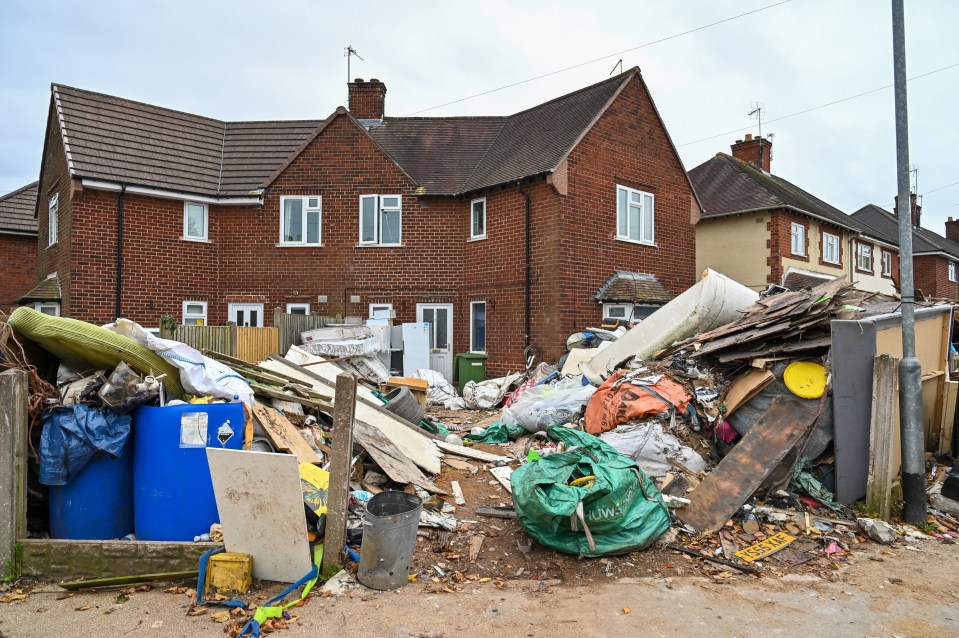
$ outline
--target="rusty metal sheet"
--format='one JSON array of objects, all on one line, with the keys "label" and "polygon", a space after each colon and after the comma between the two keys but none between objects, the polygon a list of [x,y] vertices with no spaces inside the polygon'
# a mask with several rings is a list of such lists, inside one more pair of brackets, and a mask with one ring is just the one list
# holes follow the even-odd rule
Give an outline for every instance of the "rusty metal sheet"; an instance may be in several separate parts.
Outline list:
[{"label": "rusty metal sheet", "polygon": [[720,530],[726,522],[740,508],[802,438],[818,415],[816,411],[794,399],[782,397],[777,397],[760,419],[743,438],[695,490],[687,495],[691,503],[677,512],[678,518],[699,532]]}]

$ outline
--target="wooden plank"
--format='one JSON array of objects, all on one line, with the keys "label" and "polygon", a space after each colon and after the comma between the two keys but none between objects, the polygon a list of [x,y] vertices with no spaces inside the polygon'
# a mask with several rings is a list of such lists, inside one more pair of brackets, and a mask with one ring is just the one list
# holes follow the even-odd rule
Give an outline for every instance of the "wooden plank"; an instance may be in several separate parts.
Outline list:
[{"label": "wooden plank", "polygon": [[443,457],[443,463],[448,465],[456,469],[467,471],[472,471],[475,467],[475,466],[466,461],[457,458]]},{"label": "wooden plank", "polygon": [[286,451],[294,455],[299,462],[314,463],[321,463],[322,461],[316,453],[299,433],[295,426],[276,410],[270,407],[254,404],[252,409],[254,416],[263,428],[276,449]]},{"label": "wooden plank", "polygon": [[950,454],[952,449],[955,432],[955,419],[957,408],[957,399],[959,399],[959,381],[945,381],[945,399],[943,405],[942,426],[939,443],[938,454]]},{"label": "wooden plank", "polygon": [[294,394],[289,394],[270,388],[265,387],[257,383],[254,383],[250,385],[255,395],[268,398],[297,403],[305,407],[327,412],[333,410],[333,404],[323,400],[298,396]]},{"label": "wooden plank", "polygon": [[[382,403],[368,390],[359,385],[357,392],[356,418],[381,432],[384,437],[389,440],[411,461],[427,472],[434,475],[439,474],[441,470],[441,454],[429,437],[420,429],[399,418],[382,408]],[[343,371],[332,364],[321,365],[309,370],[275,355],[271,360],[262,365],[269,370],[278,370],[295,377],[299,381],[311,384],[314,389],[327,392],[334,387],[335,377]],[[303,361],[311,361],[319,358],[297,348],[291,348],[291,353],[302,352]]]},{"label": "wooden plank", "polygon": [[346,543],[349,497],[350,488],[349,483],[352,465],[355,412],[356,375],[346,373],[339,376],[336,384],[337,398],[333,421],[333,434],[327,509],[327,522],[324,541],[324,550],[322,562],[322,574],[328,575],[341,568],[345,563],[343,556]]},{"label": "wooden plank", "polygon": [[495,467],[490,467],[489,471],[498,482],[511,494],[512,494],[511,480],[512,468],[505,466],[497,466]]},{"label": "wooden plank", "polygon": [[455,504],[459,506],[465,506],[466,504],[465,498],[460,485],[459,482],[454,480],[455,481],[451,481],[451,491],[454,498]]},{"label": "wooden plank", "polygon": [[733,514],[740,508],[802,438],[818,415],[815,411],[795,399],[777,397],[760,419],[743,438],[695,490],[687,495],[691,503],[677,512],[679,518],[698,532],[715,531],[720,529]]},{"label": "wooden plank", "polygon": [[883,520],[890,521],[893,482],[895,477],[894,472],[893,452],[897,419],[898,385],[898,371],[899,359],[891,355],[883,354],[874,358],[868,471],[866,490],[866,502],[869,509],[878,512]]},{"label": "wooden plank", "polygon": [[423,474],[417,466],[388,438],[380,431],[371,425],[357,418],[355,428],[355,436],[357,441],[368,453],[373,460],[390,479],[401,484],[414,484],[432,493],[447,494],[444,490],[439,487]]},{"label": "wooden plank", "polygon": [[510,457],[494,454],[481,450],[477,448],[448,443],[444,441],[436,440],[434,444],[444,452],[467,458],[488,462],[505,461],[509,462],[515,460]]},{"label": "wooden plank", "polygon": [[484,541],[485,539],[485,535],[476,535],[471,538],[468,557],[470,563],[475,563],[477,559]]},{"label": "wooden plank", "polygon": [[217,506],[227,551],[248,554],[253,557],[253,578],[290,583],[297,581],[310,571],[312,564],[304,512],[304,504],[298,464],[292,455],[206,448]]}]

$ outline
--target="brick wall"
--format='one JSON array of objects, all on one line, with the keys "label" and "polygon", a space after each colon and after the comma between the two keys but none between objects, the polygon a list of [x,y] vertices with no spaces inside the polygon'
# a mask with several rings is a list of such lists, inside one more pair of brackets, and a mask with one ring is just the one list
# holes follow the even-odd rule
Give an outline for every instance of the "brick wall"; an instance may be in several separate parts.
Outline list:
[{"label": "brick wall", "polygon": [[959,300],[959,289],[956,281],[949,281],[949,260],[943,257],[934,255],[926,255],[924,256],[914,256],[913,260],[914,270],[914,284],[926,297]]},{"label": "brick wall", "polygon": [[36,269],[37,237],[31,236],[0,234],[0,297],[0,312],[10,313],[16,305],[15,300],[35,286],[37,280]]},{"label": "brick wall", "polygon": [[[770,271],[768,283],[781,283],[785,271],[782,259],[787,258],[792,260],[809,261],[810,223],[809,219],[785,209],[772,210],[766,227],[769,232],[767,260]],[[805,229],[806,244],[803,256],[792,254],[792,223],[801,224]]]},{"label": "brick wall", "polygon": [[[71,276],[71,263],[81,256],[71,257],[74,223],[72,207],[73,184],[70,178],[63,144],[55,112],[51,108],[48,118],[49,123],[45,145],[45,152],[38,191],[38,226],[36,280],[40,280],[55,272],[58,274],[62,293],[64,298],[61,309],[62,315],[68,315],[70,311],[69,298],[72,285]],[[49,199],[55,194],[59,194],[58,213],[58,241],[50,247],[49,242],[48,210]]]},{"label": "brick wall", "polygon": [[[564,351],[565,338],[571,333],[599,323],[602,317],[601,306],[592,298],[616,270],[653,273],[672,295],[681,293],[698,279],[695,269],[695,231],[690,214],[694,198],[681,162],[672,148],[647,90],[636,77],[623,88],[617,98],[569,156],[568,165],[569,195],[559,201],[558,212],[564,222],[556,237],[554,264],[557,273],[563,273],[562,280],[556,283],[555,306],[543,309],[558,313],[559,322],[547,326],[556,335],[547,346],[547,359]],[[616,240],[616,184],[652,193],[655,197],[654,246]]]}]

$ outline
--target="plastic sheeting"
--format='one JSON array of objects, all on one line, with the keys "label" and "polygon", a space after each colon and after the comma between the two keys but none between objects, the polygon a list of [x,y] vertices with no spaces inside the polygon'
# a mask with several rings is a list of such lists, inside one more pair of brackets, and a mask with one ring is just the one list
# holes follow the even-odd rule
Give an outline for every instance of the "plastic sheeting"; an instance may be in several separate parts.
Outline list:
[{"label": "plastic sheeting", "polygon": [[46,412],[43,417],[43,426],[38,454],[40,462],[39,482],[46,485],[64,486],[85,467],[97,452],[103,452],[117,459],[129,435],[131,427],[131,416],[118,414],[112,411],[74,403],[71,407],[59,407]]},{"label": "plastic sheeting", "polygon": [[108,330],[132,339],[159,355],[179,370],[180,383],[187,392],[199,396],[209,396],[222,399],[231,400],[236,396],[246,404],[253,405],[253,392],[246,380],[227,366],[203,355],[195,349],[187,345],[176,341],[159,338],[145,331],[138,323],[125,319],[119,319],[116,323],[103,326]]},{"label": "plastic sheeting", "polygon": [[662,424],[656,420],[643,423],[622,425],[610,431],[600,434],[599,438],[624,455],[634,460],[647,476],[657,478],[677,469],[669,462],[669,458],[679,462],[694,472],[704,472],[708,467],[706,461],[693,449],[683,445],[675,435],[664,431]]},{"label": "plastic sheeting", "polygon": [[457,410],[466,409],[466,402],[463,398],[458,396],[455,387],[448,382],[443,375],[436,371],[427,369],[418,369],[410,377],[417,379],[426,380],[428,384],[427,401],[429,405],[436,405],[444,407],[451,410]]},{"label": "plastic sheeting", "polygon": [[583,376],[565,377],[553,384],[538,385],[528,389],[514,402],[502,412],[500,423],[508,425],[520,425],[531,433],[547,430],[551,425],[560,425],[572,422],[578,419],[584,407],[597,389],[591,385],[583,385]]},{"label": "plastic sheeting", "polygon": [[495,379],[486,380],[478,383],[474,381],[467,382],[463,388],[462,394],[468,408],[473,409],[490,409],[499,405],[511,385],[523,376],[518,373]]}]

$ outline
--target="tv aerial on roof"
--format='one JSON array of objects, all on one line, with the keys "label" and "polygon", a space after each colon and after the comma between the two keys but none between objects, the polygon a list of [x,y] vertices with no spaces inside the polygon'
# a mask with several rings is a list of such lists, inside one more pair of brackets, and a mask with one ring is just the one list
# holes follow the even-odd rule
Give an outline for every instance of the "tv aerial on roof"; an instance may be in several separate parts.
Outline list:
[{"label": "tv aerial on roof", "polygon": [[362,61],[365,61],[351,45],[347,45],[344,49],[344,55],[347,59],[347,79],[348,83],[352,81],[352,77],[350,68],[351,58],[355,57]]}]

